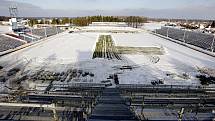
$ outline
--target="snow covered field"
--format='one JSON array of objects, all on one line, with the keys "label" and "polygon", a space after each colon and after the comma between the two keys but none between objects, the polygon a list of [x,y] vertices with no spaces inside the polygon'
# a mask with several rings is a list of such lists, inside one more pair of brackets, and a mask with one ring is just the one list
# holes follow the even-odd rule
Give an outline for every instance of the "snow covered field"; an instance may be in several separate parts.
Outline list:
[{"label": "snow covered field", "polygon": [[11,54],[3,57],[1,57],[1,62],[8,62],[21,60],[25,59],[30,61],[30,60],[34,61],[31,63],[50,63],[69,64],[75,62],[89,60],[92,56],[92,52],[94,48],[94,44],[95,44],[97,38],[97,34],[95,33],[86,33],[88,34],[80,33],[76,34],[62,33],[57,36],[53,37],[52,37],[48,40],[46,40],[36,45],[31,47]]},{"label": "snow covered field", "polygon": [[83,27],[82,26],[81,31],[86,32],[99,32],[103,33],[108,32],[116,32],[121,33],[119,32],[126,33],[124,32],[133,33],[141,31],[141,29],[139,29],[128,27],[121,27],[107,26],[86,26],[88,27]]},{"label": "snow covered field", "polygon": [[[161,46],[166,49],[165,50],[166,54],[162,55],[123,55],[128,59],[130,64],[136,64],[142,67],[137,69],[131,72],[127,72],[121,75],[121,81],[124,83],[132,82],[135,83],[150,83],[154,78],[154,80],[159,79],[164,79],[165,84],[197,84],[198,86],[199,82],[198,79],[195,78],[195,74],[197,74],[197,67],[203,68],[203,67],[215,69],[215,58],[209,56],[188,48],[183,46],[158,37],[151,34],[144,32],[146,33],[128,34],[113,34],[114,38],[117,43],[117,45],[124,46],[135,46],[139,47],[146,46]],[[152,62],[153,57],[157,57],[156,56],[160,58],[160,61],[156,64]],[[184,73],[190,75],[190,79],[184,79],[180,77]],[[169,78],[166,74],[170,74]]]},{"label": "snow covered field", "polygon": [[[54,71],[64,71],[72,68],[86,70],[95,74],[96,75],[92,78],[94,83],[99,83],[104,80],[106,80],[112,74],[118,74],[119,78],[119,82],[122,84],[151,84],[151,81],[159,79],[164,81],[164,84],[183,85],[188,85],[193,84],[198,85],[200,84],[199,80],[194,76],[198,74],[197,67],[203,67],[215,69],[215,58],[209,56],[183,46],[158,37],[149,33],[143,31],[139,33],[110,33],[117,46],[142,47],[155,47],[153,46],[164,48],[166,54],[162,55],[154,55],[150,54],[144,55],[123,55],[122,60],[93,59],[92,60],[92,56],[98,37],[101,33],[96,32],[92,33],[88,32],[76,33],[71,33],[65,32],[51,38],[29,48],[24,49],[8,55],[0,57],[0,63],[4,68],[5,71],[12,67],[19,66],[25,67],[25,71],[33,72],[42,69]],[[135,68],[128,70],[122,70],[118,67],[129,66],[134,66]],[[185,79],[183,76],[185,74],[189,76]],[[159,59],[159,61],[155,63],[154,59]]]}]

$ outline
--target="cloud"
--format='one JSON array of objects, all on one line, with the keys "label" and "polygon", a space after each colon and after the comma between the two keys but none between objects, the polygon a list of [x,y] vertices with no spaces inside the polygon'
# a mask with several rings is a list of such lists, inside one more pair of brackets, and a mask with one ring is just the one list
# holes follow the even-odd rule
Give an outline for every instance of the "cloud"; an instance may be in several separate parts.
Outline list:
[{"label": "cloud", "polygon": [[[52,9],[44,9],[40,7],[32,5],[27,3],[15,2],[15,4],[17,4],[19,12],[19,16],[30,17],[68,17],[83,16],[100,15],[104,15],[125,16],[131,16],[129,15],[136,16],[143,16],[155,18],[173,18],[194,19],[215,19],[215,13],[214,15],[215,8],[215,4],[202,6],[194,5],[190,5],[186,7],[181,8],[167,9],[147,9],[143,8],[133,9],[129,9],[109,10],[82,10],[68,9],[64,10]],[[0,15],[6,16],[10,16],[9,15],[8,7],[11,5],[11,1],[1,0],[0,11]],[[93,1],[98,1],[96,0],[90,0]]]}]

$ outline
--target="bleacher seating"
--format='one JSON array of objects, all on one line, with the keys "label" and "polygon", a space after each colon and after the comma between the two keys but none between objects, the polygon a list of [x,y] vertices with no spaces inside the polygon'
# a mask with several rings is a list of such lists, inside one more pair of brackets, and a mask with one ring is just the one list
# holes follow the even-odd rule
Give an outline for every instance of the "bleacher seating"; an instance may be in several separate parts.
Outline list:
[{"label": "bleacher seating", "polygon": [[3,36],[5,35],[0,35],[0,52],[7,51],[5,50],[13,49],[22,45],[26,43],[9,37]]},{"label": "bleacher seating", "polygon": [[181,41],[183,41],[184,35],[185,30],[184,32],[184,30],[176,29],[174,29],[170,28],[168,33],[168,37]]},{"label": "bleacher seating", "polygon": [[45,36],[45,29],[33,29],[32,32],[33,35],[36,35],[42,38],[46,37]]},{"label": "bleacher seating", "polygon": [[186,43],[194,45],[204,49],[209,50],[211,49],[211,47],[213,40],[214,36],[209,34],[200,33],[194,32],[187,32],[186,37],[185,36]]},{"label": "bleacher seating", "polygon": [[161,29],[157,29],[156,32],[158,34],[165,36],[167,36],[167,32],[168,28],[166,27],[161,27]]},{"label": "bleacher seating", "polygon": [[51,28],[44,28],[46,29],[46,33],[47,37],[50,36],[55,35],[59,32],[57,32],[57,28],[53,27]]},{"label": "bleacher seating", "polygon": [[24,40],[29,43],[35,41],[39,40],[39,38],[37,38],[29,34],[23,33],[25,34],[20,34],[21,39]]},{"label": "bleacher seating", "polygon": [[215,51],[215,42],[213,45],[213,49],[212,47],[213,51]]},{"label": "bleacher seating", "polygon": [[57,28],[57,32],[60,33],[64,32],[65,31],[59,28]]},{"label": "bleacher seating", "polygon": [[47,35],[47,37],[58,34],[59,33],[63,32],[64,31],[59,28],[53,27],[47,27],[47,28],[33,29],[32,32],[33,35],[36,35],[42,38],[45,38]]},{"label": "bleacher seating", "polygon": [[156,33],[164,36],[167,36],[167,32],[168,33],[168,37],[169,37],[176,40],[199,47],[203,49],[211,51],[213,49],[215,49],[215,43],[212,48],[212,45],[214,37],[214,35],[210,34],[203,33],[192,31],[188,31],[175,28],[165,27],[161,27],[161,29],[156,30]]},{"label": "bleacher seating", "polygon": [[[36,41],[43,38],[55,35],[59,33],[63,32],[63,30],[59,28],[54,27],[50,27],[48,28],[34,29],[27,31],[30,33],[13,34],[9,33],[5,35],[11,36],[11,38],[3,35],[0,35],[0,52],[7,51],[5,50],[13,49],[26,43],[26,42],[28,43],[32,43],[30,42]],[[23,40],[23,42],[18,40],[19,39]],[[18,39],[15,39],[16,38]]]}]

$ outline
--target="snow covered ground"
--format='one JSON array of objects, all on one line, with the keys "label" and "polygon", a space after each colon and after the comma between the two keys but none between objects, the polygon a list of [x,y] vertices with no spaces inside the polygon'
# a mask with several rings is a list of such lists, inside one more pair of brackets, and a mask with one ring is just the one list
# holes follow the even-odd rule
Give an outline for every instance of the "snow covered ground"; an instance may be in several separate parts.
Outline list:
[{"label": "snow covered ground", "polygon": [[112,32],[110,31],[115,32],[133,32],[131,33],[136,32],[142,31],[140,30],[142,29],[138,29],[129,27],[122,27],[108,26],[89,26],[85,27],[82,27],[81,30],[85,32],[87,31],[88,32],[103,32],[101,33],[108,32]]},{"label": "snow covered ground", "polygon": [[166,24],[163,22],[150,22],[148,23],[144,23],[143,27],[141,28],[145,28],[144,29],[152,31],[156,29],[160,29],[162,25],[163,26]]},{"label": "snow covered ground", "polygon": [[8,28],[11,26],[4,26],[0,25],[0,34],[11,32],[12,31]]},{"label": "snow covered ground", "polygon": [[[215,69],[215,58],[201,53],[183,46],[169,41],[164,39],[145,32],[146,33],[128,34],[113,34],[114,37],[117,44],[117,45],[124,46],[135,46],[139,47],[146,46],[161,46],[166,49],[165,50],[166,53],[163,55],[123,55],[128,59],[130,64],[136,64],[142,67],[137,69],[131,72],[127,72],[121,75],[121,79],[123,83],[133,82],[134,83],[150,83],[154,78],[154,80],[159,79],[164,79],[165,84],[197,84],[198,86],[199,82],[198,79],[195,78],[195,76],[198,72],[197,71],[197,67],[203,68],[201,67],[211,68]],[[152,63],[152,59],[156,56],[161,60],[157,63]],[[190,75],[190,79],[184,79],[180,77],[185,73],[189,75]],[[166,74],[170,74],[172,75],[168,77]]]},{"label": "snow covered ground", "polygon": [[[32,60],[33,62],[31,63],[42,63],[46,62],[64,64],[69,64],[74,62],[83,61],[91,59],[92,55],[92,52],[94,48],[94,45],[97,39],[97,34],[95,33],[86,33],[88,34],[80,33],[71,34],[67,33],[63,33],[51,38],[40,43],[35,46],[25,49],[16,52],[6,56],[2,57],[1,58],[1,62],[8,61],[10,62],[15,60],[16,61],[22,59]],[[11,63],[6,63],[9,64]]]},{"label": "snow covered ground", "polygon": [[[47,70],[56,71],[64,71],[72,68],[86,70],[95,74],[93,81],[95,83],[99,83],[104,80],[106,80],[112,74],[118,74],[119,78],[119,82],[122,84],[151,84],[151,81],[159,79],[163,80],[164,84],[183,85],[188,85],[193,84],[198,85],[201,83],[195,77],[196,74],[198,74],[197,67],[203,67],[215,69],[215,58],[201,53],[183,46],[158,37],[149,33],[143,31],[139,33],[110,33],[112,36],[117,46],[143,47],[155,47],[153,46],[164,48],[166,54],[162,55],[122,55],[123,60],[92,59],[92,56],[96,43],[98,37],[101,33],[96,32],[92,33],[88,32],[76,33],[71,33],[65,32],[58,35],[42,42],[29,48],[24,49],[2,57],[0,57],[0,63],[4,68],[5,71],[12,67],[20,65],[25,68],[25,71],[36,71],[42,68]],[[121,70],[117,67],[127,66],[127,65],[136,66],[131,70]],[[154,64],[154,58],[159,58],[158,62]],[[187,79],[184,79],[183,74],[189,75]]]}]

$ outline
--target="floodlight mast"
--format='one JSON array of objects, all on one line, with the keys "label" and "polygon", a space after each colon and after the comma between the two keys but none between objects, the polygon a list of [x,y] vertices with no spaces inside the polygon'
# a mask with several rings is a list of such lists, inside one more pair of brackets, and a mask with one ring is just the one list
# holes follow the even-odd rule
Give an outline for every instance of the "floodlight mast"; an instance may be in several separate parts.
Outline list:
[{"label": "floodlight mast", "polygon": [[18,16],[18,10],[17,5],[13,4],[9,7],[9,9],[10,17],[13,18],[17,18]]},{"label": "floodlight mast", "polygon": [[9,11],[11,19],[12,30],[14,30],[18,28],[17,25],[17,24],[18,10],[17,5],[16,5],[12,3],[10,7],[9,6]]}]

